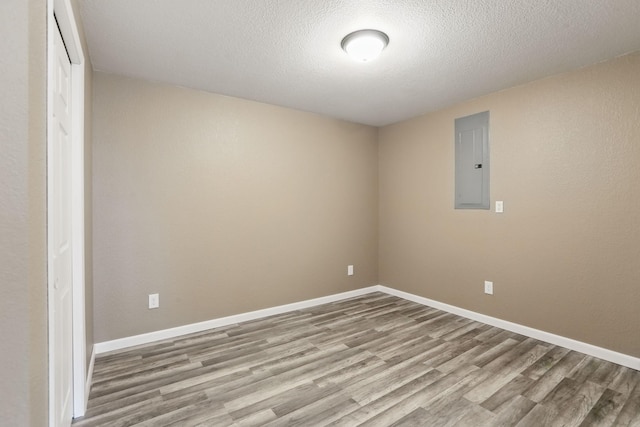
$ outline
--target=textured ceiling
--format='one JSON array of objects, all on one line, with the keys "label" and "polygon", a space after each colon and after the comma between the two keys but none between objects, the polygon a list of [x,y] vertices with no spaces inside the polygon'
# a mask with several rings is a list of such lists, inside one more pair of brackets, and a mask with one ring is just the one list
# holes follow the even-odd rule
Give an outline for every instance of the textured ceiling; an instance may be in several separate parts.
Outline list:
[{"label": "textured ceiling", "polygon": [[[83,0],[82,11],[91,59],[96,70],[127,75],[314,112],[350,121],[378,126],[394,123],[471,98],[550,75],[584,66],[640,49],[640,0],[372,0],[366,1],[344,0]],[[387,33],[391,43],[377,60],[366,63],[353,62],[340,48],[341,39],[351,31],[373,27]]]}]

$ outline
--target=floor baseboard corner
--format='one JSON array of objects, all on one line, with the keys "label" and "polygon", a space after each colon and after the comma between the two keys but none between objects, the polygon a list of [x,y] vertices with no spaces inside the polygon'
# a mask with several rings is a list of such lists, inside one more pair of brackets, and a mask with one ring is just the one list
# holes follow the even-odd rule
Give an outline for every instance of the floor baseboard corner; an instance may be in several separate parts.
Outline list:
[{"label": "floor baseboard corner", "polygon": [[576,351],[633,369],[640,370],[640,358],[632,356],[548,332],[479,313],[402,291],[383,285],[378,285],[378,290],[381,292],[441,310],[483,323],[556,345]]},{"label": "floor baseboard corner", "polygon": [[99,355],[113,351],[117,351],[166,339],[171,339],[180,336],[204,331],[210,329],[227,326],[236,323],[248,321],[329,303],[359,296],[374,292],[381,291],[380,285],[376,285],[331,295],[249,312],[224,317],[153,332],[107,341],[94,344],[94,351],[96,355]]}]

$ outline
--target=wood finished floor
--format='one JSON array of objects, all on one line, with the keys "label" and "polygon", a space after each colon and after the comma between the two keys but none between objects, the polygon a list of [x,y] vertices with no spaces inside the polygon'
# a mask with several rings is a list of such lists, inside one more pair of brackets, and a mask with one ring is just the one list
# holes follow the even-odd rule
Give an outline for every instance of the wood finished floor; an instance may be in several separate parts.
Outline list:
[{"label": "wood finished floor", "polygon": [[97,357],[86,417],[74,421],[74,426],[357,426],[640,426],[640,372],[618,365],[385,294],[373,294],[195,334]]}]

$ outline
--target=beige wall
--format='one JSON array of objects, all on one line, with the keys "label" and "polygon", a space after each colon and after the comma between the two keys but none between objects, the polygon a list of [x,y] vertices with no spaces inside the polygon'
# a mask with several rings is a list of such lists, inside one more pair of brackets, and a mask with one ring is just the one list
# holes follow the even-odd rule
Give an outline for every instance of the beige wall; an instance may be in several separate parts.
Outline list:
[{"label": "beige wall", "polygon": [[46,1],[3,0],[0,4],[0,84],[2,91],[0,106],[0,336],[2,341],[0,355],[0,424],[10,426],[42,426],[47,424],[47,334],[46,311],[46,162]]},{"label": "beige wall", "polygon": [[[94,75],[94,183],[95,337],[98,342],[335,293],[379,283],[454,305],[639,357],[637,302],[640,298],[640,222],[635,214],[640,206],[640,143],[640,54],[636,54],[507,90],[378,130],[282,108],[101,73]],[[453,210],[453,119],[485,110],[491,110],[491,200],[505,200],[505,212]],[[146,294],[160,292],[161,309],[148,311]],[[483,280],[495,281],[495,296],[483,295]],[[348,263],[356,264],[356,276],[348,279],[343,272]]]},{"label": "beige wall", "polygon": [[[379,276],[382,284],[450,304],[639,357],[640,353],[640,163],[640,54],[636,54],[471,100],[460,105],[380,130],[379,208],[380,234]],[[491,201],[505,200],[505,214],[474,210],[454,210],[454,118],[490,109]],[[483,280],[494,280],[494,296],[483,294]]]},{"label": "beige wall", "polygon": [[[94,73],[93,171],[94,175],[94,292],[95,340],[99,342],[356,289],[377,283],[377,129],[298,111],[196,91],[100,73]],[[147,310],[147,294],[160,293],[160,309]],[[355,264],[356,276],[346,277],[347,264]]]}]

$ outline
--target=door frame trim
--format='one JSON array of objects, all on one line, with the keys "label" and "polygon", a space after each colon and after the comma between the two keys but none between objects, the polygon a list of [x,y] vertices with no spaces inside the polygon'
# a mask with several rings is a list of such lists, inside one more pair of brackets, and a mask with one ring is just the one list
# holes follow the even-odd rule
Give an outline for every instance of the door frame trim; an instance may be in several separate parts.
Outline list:
[{"label": "door frame trim", "polygon": [[[72,178],[71,212],[72,230],[72,269],[73,273],[72,288],[73,322],[72,327],[73,353],[73,417],[84,416],[88,398],[88,389],[86,360],[85,309],[85,251],[84,154],[84,112],[85,56],[70,0],[47,0],[47,88],[52,80],[54,73],[53,36],[58,26],[69,55],[71,64]],[[49,339],[48,357],[49,361],[49,425],[55,426],[52,404],[54,400],[52,343]],[[48,300],[48,332],[50,337],[53,331],[51,306],[52,300]],[[49,90],[47,89],[47,117],[52,113],[53,104]],[[47,152],[52,139],[52,129],[47,125]],[[48,268],[48,291],[50,294],[53,285]],[[47,235],[50,240],[49,217],[47,213]],[[49,181],[49,158],[47,164],[47,181]],[[48,265],[50,266],[50,250],[48,249]],[[49,212],[49,200],[46,208]]]}]

